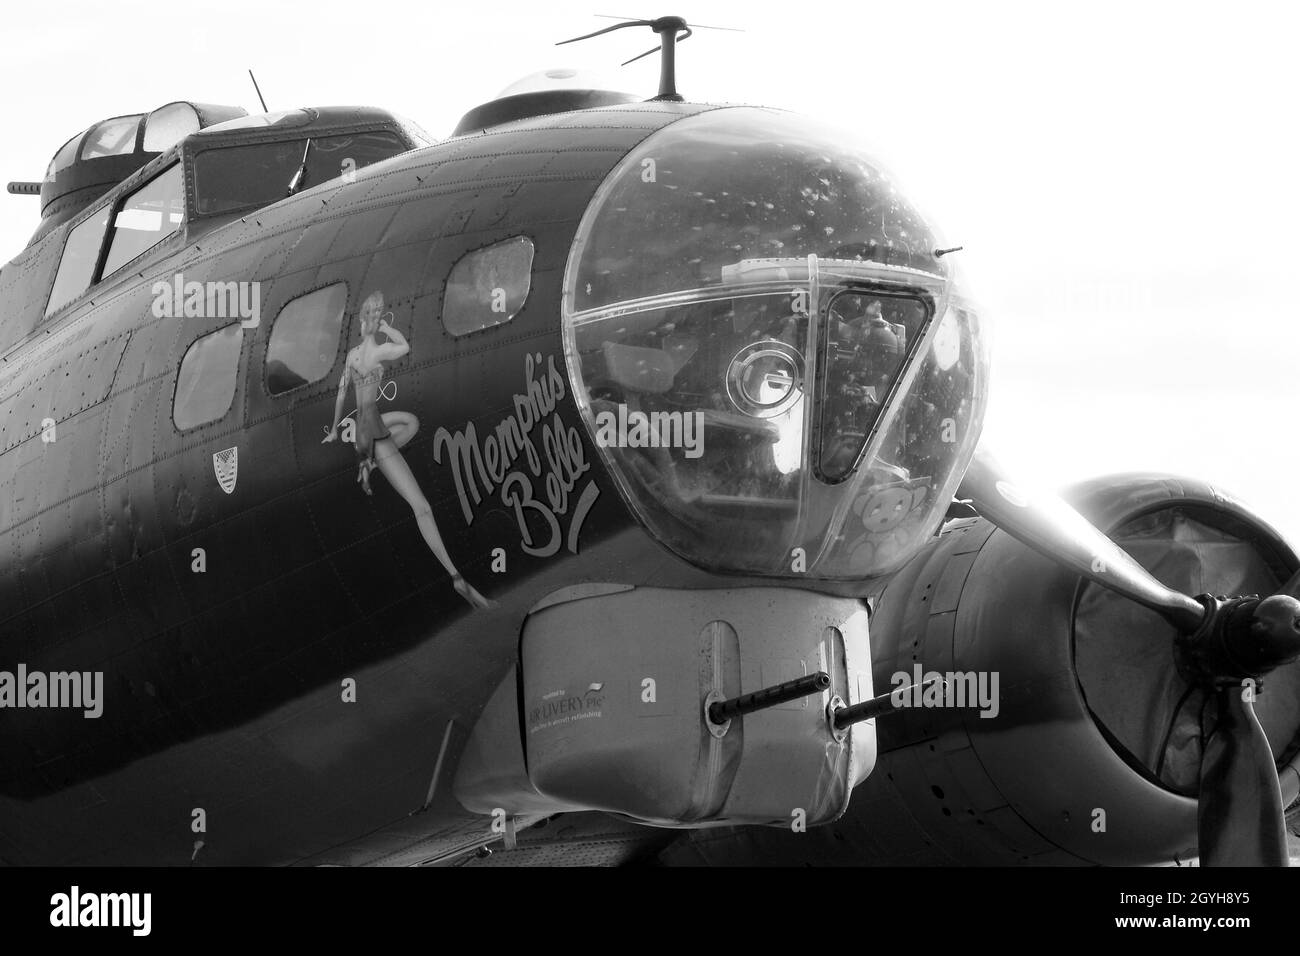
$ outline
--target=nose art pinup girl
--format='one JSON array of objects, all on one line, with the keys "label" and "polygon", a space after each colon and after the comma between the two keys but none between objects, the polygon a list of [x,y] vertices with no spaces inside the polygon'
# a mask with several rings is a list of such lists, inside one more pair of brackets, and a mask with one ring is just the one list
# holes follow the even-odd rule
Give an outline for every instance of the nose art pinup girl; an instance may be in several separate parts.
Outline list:
[{"label": "nose art pinup girl", "polygon": [[[333,418],[334,423],[322,443],[335,442],[349,382],[353,384],[357,406],[355,433],[355,449],[358,456],[358,480],[367,494],[371,494],[370,475],[376,468],[411,507],[426,545],[451,576],[455,590],[475,608],[490,607],[491,603],[465,581],[454,565],[443,543],[430,506],[400,450],[414,437],[419,428],[419,419],[410,412],[396,411],[379,414],[377,400],[384,373],[384,362],[395,360],[409,353],[409,345],[404,336],[385,321],[383,293],[376,290],[363,302],[360,315],[361,343],[349,352],[339,386]],[[379,342],[380,333],[385,336],[386,342]]]}]

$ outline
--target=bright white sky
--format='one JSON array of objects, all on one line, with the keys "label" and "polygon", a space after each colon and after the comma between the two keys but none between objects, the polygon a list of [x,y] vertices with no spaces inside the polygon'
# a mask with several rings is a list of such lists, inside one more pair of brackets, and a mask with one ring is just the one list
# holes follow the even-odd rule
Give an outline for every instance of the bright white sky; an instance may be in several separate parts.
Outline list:
[{"label": "bright white sky", "polygon": [[[245,70],[254,68],[271,109],[344,103],[380,106],[411,117],[438,138],[448,134],[462,113],[526,74],[557,65],[602,70],[622,89],[655,94],[657,57],[621,69],[617,63],[654,44],[650,31],[625,31],[556,50],[552,43],[611,24],[592,13],[651,16],[674,12],[699,23],[745,28],[743,33],[700,30],[679,52],[679,87],[692,100],[777,105],[818,116],[864,137],[960,253],[966,279],[996,327],[993,402],[985,438],[1020,475],[1053,485],[1120,470],[1160,470],[1208,479],[1250,502],[1300,547],[1300,506],[1292,495],[1300,465],[1297,307],[1288,280],[1300,258],[1295,51],[1300,5],[1251,0],[1223,3],[1091,0],[1074,5],[986,0],[683,3],[675,7],[565,0],[455,4],[346,0],[65,3],[53,14],[8,17],[0,41],[0,79],[8,113],[0,135],[1,179],[40,179],[54,151],[71,135],[98,120],[185,99],[259,109]],[[0,194],[0,260],[20,251],[38,220],[37,199]]]}]

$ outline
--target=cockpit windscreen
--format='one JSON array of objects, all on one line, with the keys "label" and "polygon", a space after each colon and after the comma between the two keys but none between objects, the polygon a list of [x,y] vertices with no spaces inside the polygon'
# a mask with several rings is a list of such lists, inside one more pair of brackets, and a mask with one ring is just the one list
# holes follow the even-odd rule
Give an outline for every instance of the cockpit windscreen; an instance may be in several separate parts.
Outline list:
[{"label": "cockpit windscreen", "polygon": [[216,215],[265,206],[285,198],[298,170],[305,165],[305,173],[297,180],[295,192],[307,189],[407,151],[409,147],[394,133],[380,130],[291,140],[212,148],[198,153],[194,163],[198,215]]}]

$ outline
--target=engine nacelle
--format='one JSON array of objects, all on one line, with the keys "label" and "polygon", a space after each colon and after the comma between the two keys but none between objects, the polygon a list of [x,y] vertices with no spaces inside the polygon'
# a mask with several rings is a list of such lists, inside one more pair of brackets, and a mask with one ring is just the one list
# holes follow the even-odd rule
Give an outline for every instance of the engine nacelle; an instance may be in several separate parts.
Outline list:
[{"label": "engine nacelle", "polygon": [[[879,767],[855,792],[846,817],[797,841],[750,831],[729,841],[700,834],[689,849],[718,864],[761,851],[777,862],[816,861],[917,864],[1161,864],[1195,857],[1199,720],[1172,657],[1175,631],[1161,616],[1078,577],[979,518],[950,522],[934,545],[888,581],[872,618],[873,682],[878,692],[939,672],[969,699],[917,701],[878,724]],[[1076,486],[1066,498],[1166,584],[1192,594],[1271,594],[1297,569],[1297,557],[1276,531],[1241,504],[1202,482],[1142,474],[1101,479]],[[1300,722],[1300,665],[1275,670],[1261,686],[1255,708],[1278,760],[1293,756]],[[970,699],[995,688],[994,700]]]}]

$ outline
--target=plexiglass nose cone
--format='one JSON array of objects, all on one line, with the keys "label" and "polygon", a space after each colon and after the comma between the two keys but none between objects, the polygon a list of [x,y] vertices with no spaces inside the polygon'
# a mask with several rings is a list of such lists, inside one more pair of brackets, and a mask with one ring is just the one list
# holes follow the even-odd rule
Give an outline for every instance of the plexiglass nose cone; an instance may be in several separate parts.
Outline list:
[{"label": "plexiglass nose cone", "polygon": [[797,578],[857,579],[890,572],[916,553],[937,528],[979,437],[986,399],[987,354],[977,313],[958,293],[933,231],[888,177],[841,133],[781,111],[741,107],[694,113],[643,139],[602,183],[580,222],[568,263],[563,300],[564,346],[573,392],[595,443],[631,510],[660,542],[692,562],[713,570]]}]

